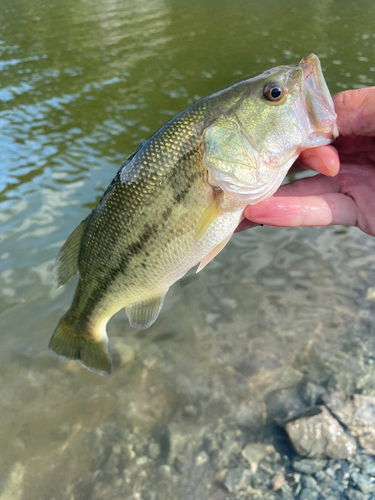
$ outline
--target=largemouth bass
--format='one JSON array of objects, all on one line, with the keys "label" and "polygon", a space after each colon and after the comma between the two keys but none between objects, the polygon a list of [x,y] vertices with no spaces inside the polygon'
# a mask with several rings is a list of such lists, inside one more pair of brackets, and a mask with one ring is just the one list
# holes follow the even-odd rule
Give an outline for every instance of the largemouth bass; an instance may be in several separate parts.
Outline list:
[{"label": "largemouth bass", "polygon": [[336,119],[332,100],[322,74],[319,59],[313,54],[304,58],[298,65],[276,67],[257,76],[240,82],[200,100],[172,119],[128,157],[94,210],[73,232],[60,251],[55,268],[58,286],[62,285],[79,272],[80,278],[71,307],[61,319],[48,346],[61,357],[79,360],[85,368],[102,375],[110,375],[112,367],[106,331],[107,321],[123,307],[131,325],[140,329],[148,328],[156,320],[169,287],[195,265],[199,264],[198,272],[219,253],[229,240],[240,221],[245,205],[257,203],[272,195],[281,184],[291,165],[304,149],[328,144],[337,136]]}]

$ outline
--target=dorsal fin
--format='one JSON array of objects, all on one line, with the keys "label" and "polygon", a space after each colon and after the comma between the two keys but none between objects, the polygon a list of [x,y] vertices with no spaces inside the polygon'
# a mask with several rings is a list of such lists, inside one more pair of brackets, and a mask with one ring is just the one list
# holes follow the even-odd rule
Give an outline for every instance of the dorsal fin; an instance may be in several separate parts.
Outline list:
[{"label": "dorsal fin", "polygon": [[57,257],[54,270],[57,283],[58,288],[59,287],[68,282],[70,278],[79,272],[78,267],[78,256],[82,237],[88,224],[89,216],[79,224],[79,225],[71,234],[61,249]]}]

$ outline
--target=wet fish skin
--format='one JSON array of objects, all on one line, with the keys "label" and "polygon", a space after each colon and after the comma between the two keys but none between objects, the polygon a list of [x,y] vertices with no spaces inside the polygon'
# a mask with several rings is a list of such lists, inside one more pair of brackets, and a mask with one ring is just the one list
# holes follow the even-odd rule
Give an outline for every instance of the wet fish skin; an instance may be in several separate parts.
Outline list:
[{"label": "wet fish skin", "polygon": [[[293,109],[303,86],[303,69],[301,65],[275,68],[253,79],[245,80],[199,101],[175,117],[130,155],[92,212],[69,237],[57,258],[56,273],[58,285],[62,285],[79,272],[80,278],[70,310],[61,319],[50,342],[50,348],[63,358],[78,359],[88,369],[103,375],[111,374],[111,363],[105,324],[123,306],[133,327],[148,328],[156,319],[168,288],[200,261],[203,267],[227,242],[238,224],[245,205],[276,189],[303,145],[305,131],[298,128],[298,117]],[[285,103],[271,105],[262,97],[265,84],[273,81],[281,81],[285,90]],[[333,134],[329,131],[317,136],[321,144],[330,142]],[[320,126],[312,99],[308,103],[314,114],[314,126]],[[276,174],[283,168],[285,172],[279,181]],[[252,199],[252,189],[259,194]],[[197,235],[197,228],[201,228],[202,234]]]}]

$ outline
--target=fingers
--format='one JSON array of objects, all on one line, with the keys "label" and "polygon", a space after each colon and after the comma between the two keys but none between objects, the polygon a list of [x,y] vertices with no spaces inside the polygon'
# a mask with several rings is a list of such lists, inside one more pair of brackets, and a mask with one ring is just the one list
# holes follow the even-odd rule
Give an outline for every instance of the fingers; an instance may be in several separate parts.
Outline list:
[{"label": "fingers", "polygon": [[315,175],[317,176],[301,179],[296,181],[282,186],[278,189],[274,195],[276,197],[280,197],[307,196],[323,194],[333,192],[338,192],[340,189],[336,179],[331,177],[327,177],[323,175]]},{"label": "fingers", "polygon": [[302,167],[314,170],[324,175],[334,177],[339,171],[340,163],[338,154],[336,150],[333,146],[324,146],[306,150],[302,152],[297,161]]},{"label": "fingers", "polygon": [[333,98],[337,117],[337,122],[339,133],[343,136],[354,135],[375,136],[375,87],[371,87],[354,90],[345,91],[338,94]]},{"label": "fingers", "polygon": [[341,193],[329,193],[315,196],[297,197],[272,197],[268,200],[252,206],[247,206],[244,212],[245,217],[254,222],[274,226],[290,227],[301,226],[323,226],[340,224],[347,225],[356,225],[357,221],[355,205],[353,199]]}]

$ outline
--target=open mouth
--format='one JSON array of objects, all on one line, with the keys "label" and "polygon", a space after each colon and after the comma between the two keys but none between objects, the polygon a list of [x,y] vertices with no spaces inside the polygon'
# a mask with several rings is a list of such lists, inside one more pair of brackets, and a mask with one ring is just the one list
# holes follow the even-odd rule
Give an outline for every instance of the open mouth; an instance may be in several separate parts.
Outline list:
[{"label": "open mouth", "polygon": [[338,134],[336,123],[336,114],[334,110],[334,105],[322,73],[320,62],[317,56],[310,54],[302,59],[299,65],[303,71],[303,79],[305,86],[304,92],[306,97],[306,103],[310,119],[315,129],[323,134],[327,134],[331,137],[336,138]]}]

